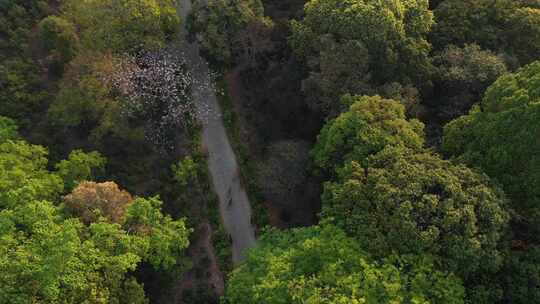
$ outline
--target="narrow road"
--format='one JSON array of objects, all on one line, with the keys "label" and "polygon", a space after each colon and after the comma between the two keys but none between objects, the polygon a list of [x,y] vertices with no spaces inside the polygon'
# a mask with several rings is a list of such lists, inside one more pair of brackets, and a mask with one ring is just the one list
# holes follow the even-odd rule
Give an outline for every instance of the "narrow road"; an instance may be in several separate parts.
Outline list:
[{"label": "narrow road", "polygon": [[212,85],[201,85],[211,83],[210,71],[207,63],[199,54],[199,47],[196,41],[191,44],[187,43],[185,24],[186,17],[191,10],[191,0],[179,0],[182,29],[180,34],[183,38],[179,47],[183,52],[188,66],[192,72],[197,84],[193,89],[193,95],[199,113],[210,113],[202,119],[203,130],[202,141],[208,152],[208,164],[214,189],[219,198],[220,212],[225,228],[232,238],[233,263],[238,265],[245,257],[245,250],[255,244],[255,237],[254,228],[251,222],[251,206],[246,192],[241,184],[237,160],[227,136],[223,122],[220,108]]}]

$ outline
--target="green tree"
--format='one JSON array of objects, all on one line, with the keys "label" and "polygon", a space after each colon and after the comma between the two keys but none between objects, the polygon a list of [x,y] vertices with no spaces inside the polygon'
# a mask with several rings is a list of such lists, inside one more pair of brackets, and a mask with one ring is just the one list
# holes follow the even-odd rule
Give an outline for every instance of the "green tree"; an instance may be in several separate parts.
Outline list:
[{"label": "green tree", "polygon": [[63,160],[56,164],[56,168],[58,171],[58,175],[63,178],[66,190],[71,190],[80,182],[94,179],[97,174],[104,171],[106,162],[106,160],[100,153],[95,151],[87,153],[81,150],[73,150],[69,155],[68,160]]},{"label": "green tree", "polygon": [[134,230],[137,234],[148,238],[149,242],[149,251],[145,257],[152,265],[156,269],[170,270],[173,268],[180,270],[187,266],[186,261],[183,257],[185,248],[189,246],[189,239],[188,237],[192,230],[186,227],[185,219],[173,220],[170,216],[162,214],[161,209],[162,203],[157,196],[148,199],[138,198],[129,206],[126,212],[126,218],[125,227],[129,230]]},{"label": "green tree", "polygon": [[[126,222],[107,215],[108,208],[94,200],[109,200],[105,203],[114,203],[121,200],[102,193],[74,193],[65,200],[74,200],[74,196],[78,195],[80,209],[103,209],[103,216],[85,220],[86,225],[77,218],[70,215],[59,202],[59,197],[63,190],[62,178],[47,169],[47,151],[43,147],[30,145],[23,141],[8,140],[0,145],[0,232],[0,302],[20,304],[31,303],[73,303],[112,304],[148,303],[142,286],[130,275],[142,261],[147,261],[157,268],[167,271],[180,271],[184,269],[184,251],[189,244],[188,237],[192,230],[187,228],[184,219],[174,220],[160,211],[161,202],[156,198],[147,199],[138,198],[127,208],[122,205],[109,215],[125,215]],[[74,168],[84,167],[89,159],[76,150],[71,161],[78,163]],[[116,196],[125,197],[127,193],[115,193]]]},{"label": "green tree", "polygon": [[452,274],[434,270],[428,257],[393,257],[380,262],[374,262],[355,240],[349,238],[340,230],[332,226],[325,225],[284,231],[272,230],[266,231],[259,240],[257,246],[249,252],[246,262],[233,271],[227,284],[225,295],[226,303],[259,303],[263,304],[326,303],[344,304],[357,303],[463,303],[464,290],[459,279]]},{"label": "green tree", "polygon": [[[136,253],[134,237],[129,236],[116,225],[97,224],[87,229],[76,219],[64,219],[52,203],[44,201],[34,201],[13,210],[7,209],[0,211],[0,302],[19,304],[36,302],[57,303],[121,303],[118,295],[122,293],[120,289],[127,273],[134,270],[141,259]],[[114,244],[114,249],[106,244]],[[107,238],[107,242],[98,242]]]},{"label": "green tree", "polygon": [[444,153],[468,164],[482,169],[486,174],[500,182],[503,188],[512,200],[512,208],[518,211],[515,221],[527,224],[528,231],[519,231],[533,237],[540,231],[540,163],[540,143],[538,139],[540,135],[540,92],[539,88],[540,78],[540,62],[536,62],[521,69],[515,73],[500,77],[486,92],[482,101],[479,106],[472,110],[470,114],[459,118],[445,126],[442,149]]},{"label": "green tree", "polygon": [[512,56],[516,56],[521,64],[527,64],[540,57],[540,7],[532,1],[494,0],[445,0],[434,11],[437,22],[432,32],[431,39],[438,49],[443,49],[447,44],[463,45],[467,43],[475,43],[486,49],[506,52]]},{"label": "green tree", "polygon": [[46,149],[40,146],[32,145],[22,141],[16,141],[8,140],[0,145],[0,208],[12,208],[34,200],[56,200],[63,191],[63,183],[61,178],[57,175],[47,170],[48,161],[47,156],[48,153]]},{"label": "green tree", "polygon": [[39,35],[45,49],[53,56],[59,56],[58,60],[62,63],[68,62],[75,57],[78,47],[78,38],[75,27],[72,23],[60,17],[54,16],[49,16],[41,21],[38,26],[39,28]]},{"label": "green tree", "polygon": [[531,299],[536,299],[540,298],[540,247],[536,246],[531,247],[523,250],[512,251],[504,270],[505,300],[509,303],[522,304],[531,303]]},{"label": "green tree", "polygon": [[[321,217],[331,221],[364,244],[366,251],[377,257],[384,257],[396,252],[400,254],[429,254],[435,256],[442,268],[457,273],[470,288],[469,296],[483,289],[489,289],[496,298],[496,286],[483,285],[482,276],[496,273],[502,265],[503,255],[498,249],[499,243],[506,230],[508,215],[504,209],[505,201],[503,193],[491,184],[487,177],[476,173],[462,165],[454,165],[430,152],[417,152],[401,147],[389,147],[376,154],[367,158],[363,165],[353,161],[340,170],[337,181],[326,184],[322,198],[323,204]],[[476,299],[470,303],[490,303],[490,301]]]},{"label": "green tree", "polygon": [[[304,59],[315,73],[327,74],[339,71],[341,80],[348,86],[363,86],[355,83],[359,80],[363,82],[367,75],[371,75],[371,83],[377,86],[389,82],[395,81],[406,84],[424,84],[428,79],[431,67],[428,57],[430,45],[425,38],[433,23],[433,17],[426,0],[388,1],[346,0],[312,0],[306,4],[304,10],[305,16],[303,21],[292,21],[292,34],[289,41],[292,48],[298,56]],[[327,71],[325,55],[329,50],[328,46],[337,51],[336,56],[355,55],[348,59],[344,58],[334,59],[345,63],[353,59],[357,64],[349,64],[347,69],[343,69],[339,64]],[[335,76],[327,78],[337,80]],[[325,92],[325,83],[322,88]]]},{"label": "green tree", "polygon": [[62,5],[63,17],[75,24],[80,29],[82,46],[86,49],[101,51],[106,49],[110,49],[116,52],[123,52],[136,51],[141,48],[158,48],[164,46],[165,41],[174,34],[179,26],[180,22],[176,9],[176,0],[141,0],[137,1],[121,0],[103,0],[89,1],[67,0]]},{"label": "green tree", "polygon": [[[260,27],[264,28],[268,28],[272,26],[271,20],[264,17],[264,8],[261,0],[214,0],[204,1],[198,0],[194,2],[194,7],[190,19],[189,25],[192,32],[200,34],[199,36],[201,47],[213,60],[224,63],[229,63],[234,62],[236,54],[234,53],[235,49],[235,44],[239,44],[239,36],[241,35],[248,40],[250,36],[243,30],[253,28],[254,31]],[[250,41],[256,44],[257,39]]]},{"label": "green tree", "polygon": [[493,52],[480,49],[478,45],[473,44],[466,45],[462,48],[451,45],[447,47],[441,52],[436,54],[434,58],[434,63],[436,66],[436,71],[434,77],[434,87],[435,95],[432,99],[437,103],[433,105],[437,110],[437,114],[443,121],[447,121],[465,114],[468,112],[474,103],[479,101],[487,88],[502,75],[506,73],[507,69],[503,58],[499,55],[495,55]]},{"label": "green tree", "polygon": [[423,135],[423,124],[417,120],[407,120],[405,116],[405,108],[397,101],[382,98],[378,96],[347,96],[342,99],[342,103],[351,105],[349,110],[325,125],[312,152],[315,166],[325,173],[333,173],[334,169],[338,168],[350,160],[355,160],[361,163],[369,156],[378,152],[388,145],[401,145],[415,149],[421,148],[424,142]]},{"label": "green tree", "polygon": [[11,119],[7,117],[1,116],[0,117],[0,144],[10,139],[16,139],[18,136],[18,127],[14,120]]}]

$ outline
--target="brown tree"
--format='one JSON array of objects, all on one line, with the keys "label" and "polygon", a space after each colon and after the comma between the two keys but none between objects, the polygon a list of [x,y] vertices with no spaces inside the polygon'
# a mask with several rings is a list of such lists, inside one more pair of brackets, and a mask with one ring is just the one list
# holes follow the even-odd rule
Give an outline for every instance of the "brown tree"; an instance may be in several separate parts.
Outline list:
[{"label": "brown tree", "polygon": [[110,222],[119,223],[123,222],[124,218],[124,214],[127,208],[133,201],[132,196],[126,191],[120,189],[116,183],[112,182],[97,183],[93,182],[82,182],[68,195],[64,197],[64,201],[67,205],[68,209],[78,216],[87,224],[94,222],[101,216],[105,218]]}]

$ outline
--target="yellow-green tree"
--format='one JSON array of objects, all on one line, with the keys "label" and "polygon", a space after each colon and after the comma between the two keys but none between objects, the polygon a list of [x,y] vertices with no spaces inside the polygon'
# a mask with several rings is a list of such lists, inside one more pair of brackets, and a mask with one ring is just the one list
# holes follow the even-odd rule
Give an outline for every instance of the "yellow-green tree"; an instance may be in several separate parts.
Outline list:
[{"label": "yellow-green tree", "polygon": [[340,230],[332,226],[324,225],[285,231],[269,230],[263,233],[256,246],[248,254],[247,261],[233,271],[227,284],[225,295],[226,303],[245,304],[251,303],[270,304],[328,303],[337,304],[363,303],[376,304],[405,303],[435,303],[439,304],[450,303],[454,304],[463,303],[464,290],[460,280],[453,274],[435,270],[429,256],[394,256],[379,262],[373,260],[362,248],[363,244],[348,237]]}]

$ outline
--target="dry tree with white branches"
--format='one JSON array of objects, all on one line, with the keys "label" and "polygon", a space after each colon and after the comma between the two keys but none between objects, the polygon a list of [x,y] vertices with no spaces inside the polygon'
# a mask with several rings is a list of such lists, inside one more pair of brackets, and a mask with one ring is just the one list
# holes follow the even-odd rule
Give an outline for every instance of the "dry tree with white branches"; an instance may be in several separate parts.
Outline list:
[{"label": "dry tree with white branches", "polygon": [[174,137],[179,129],[185,129],[196,121],[196,111],[191,92],[194,80],[183,58],[179,55],[167,50],[146,52],[133,56],[127,55],[119,62],[115,72],[110,78],[112,85],[122,96],[122,110],[124,115],[133,120],[141,121],[145,126],[145,131],[147,139],[161,149],[171,150],[174,145]]}]

